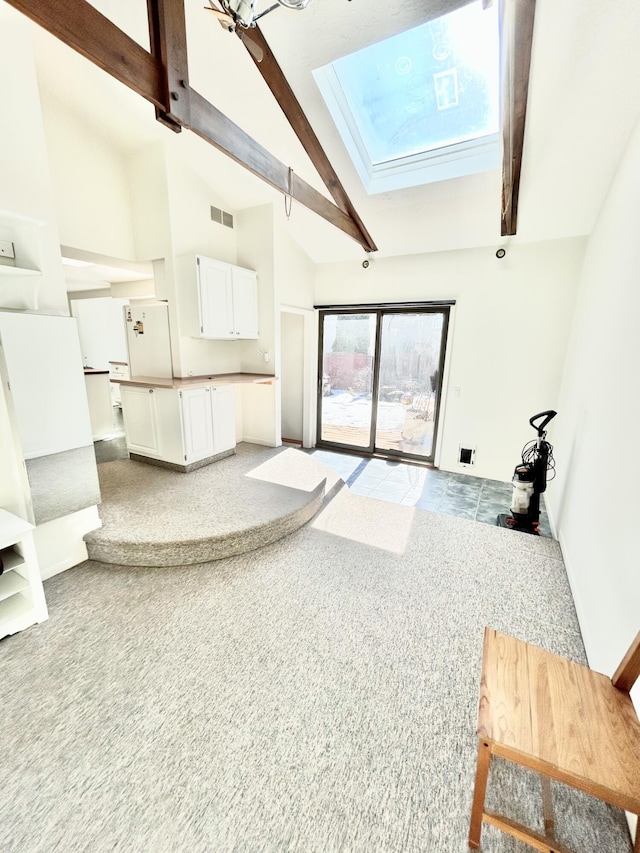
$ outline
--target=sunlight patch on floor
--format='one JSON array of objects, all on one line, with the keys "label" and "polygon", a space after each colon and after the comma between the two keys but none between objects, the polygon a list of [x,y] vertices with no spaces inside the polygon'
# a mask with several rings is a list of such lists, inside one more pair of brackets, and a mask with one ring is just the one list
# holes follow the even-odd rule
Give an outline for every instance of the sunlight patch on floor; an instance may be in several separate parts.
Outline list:
[{"label": "sunlight patch on floor", "polygon": [[317,530],[400,555],[406,553],[415,514],[414,508],[381,501],[376,501],[353,494],[347,489],[341,489],[334,499],[326,506],[312,522],[311,526]]}]

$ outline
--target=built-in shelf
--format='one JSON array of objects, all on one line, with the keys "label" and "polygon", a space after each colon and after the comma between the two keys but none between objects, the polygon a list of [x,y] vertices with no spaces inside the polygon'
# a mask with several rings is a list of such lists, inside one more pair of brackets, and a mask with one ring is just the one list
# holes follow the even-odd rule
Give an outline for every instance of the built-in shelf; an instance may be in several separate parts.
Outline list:
[{"label": "built-in shelf", "polygon": [[27,627],[35,621],[30,618],[33,611],[33,604],[28,597],[21,593],[17,593],[8,598],[0,601],[0,625],[2,628],[0,635],[4,636],[15,633]]},{"label": "built-in shelf", "polygon": [[34,526],[4,509],[0,509],[0,553],[3,563],[3,572],[0,576],[0,638],[20,631],[34,624],[46,620],[48,616],[32,533]]},{"label": "built-in shelf", "polygon": [[8,598],[13,595],[25,591],[29,586],[29,581],[16,572],[5,573],[0,576],[0,601]]},{"label": "built-in shelf", "polygon": [[0,558],[2,559],[3,569],[5,574],[10,571],[20,566],[25,565],[24,557],[12,548],[8,548],[0,551]]}]

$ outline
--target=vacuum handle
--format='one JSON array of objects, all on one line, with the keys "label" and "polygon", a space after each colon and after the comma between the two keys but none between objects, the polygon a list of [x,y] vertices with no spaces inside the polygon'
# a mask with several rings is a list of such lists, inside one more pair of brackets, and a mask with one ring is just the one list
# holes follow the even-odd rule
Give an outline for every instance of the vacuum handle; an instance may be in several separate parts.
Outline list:
[{"label": "vacuum handle", "polygon": [[[546,410],[531,417],[529,422],[532,427],[537,430],[539,436],[543,436],[546,425],[557,415],[557,412],[552,410]],[[544,419],[541,424],[537,425],[533,422],[543,417]]]}]

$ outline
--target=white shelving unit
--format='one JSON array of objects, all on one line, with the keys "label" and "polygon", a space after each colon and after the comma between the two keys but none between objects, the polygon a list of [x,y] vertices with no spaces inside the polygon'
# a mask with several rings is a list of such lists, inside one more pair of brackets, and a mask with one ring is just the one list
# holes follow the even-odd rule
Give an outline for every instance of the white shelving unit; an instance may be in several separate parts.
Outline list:
[{"label": "white shelving unit", "polygon": [[32,625],[47,620],[48,614],[32,534],[34,526],[4,509],[0,509],[0,555],[3,565],[3,572],[0,576],[0,638],[20,631]]}]

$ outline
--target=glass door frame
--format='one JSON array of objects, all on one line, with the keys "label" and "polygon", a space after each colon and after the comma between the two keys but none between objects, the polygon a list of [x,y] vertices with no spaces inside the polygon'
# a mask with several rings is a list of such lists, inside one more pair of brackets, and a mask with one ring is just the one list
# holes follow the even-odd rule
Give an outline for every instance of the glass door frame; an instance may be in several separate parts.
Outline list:
[{"label": "glass door frame", "polygon": [[[369,456],[381,456],[433,465],[436,452],[445,362],[447,353],[450,310],[455,302],[444,302],[377,305],[319,306],[318,359],[317,416],[316,447],[337,450]],[[377,421],[379,397],[379,381],[381,365],[382,330],[383,317],[392,314],[435,314],[441,314],[443,318],[438,366],[438,379],[435,395],[433,438],[431,452],[428,456],[423,454],[415,454],[402,450],[376,448]],[[370,442],[367,447],[332,441],[322,440],[322,413],[324,361],[324,316],[343,314],[376,314],[375,342],[373,360]]]}]

